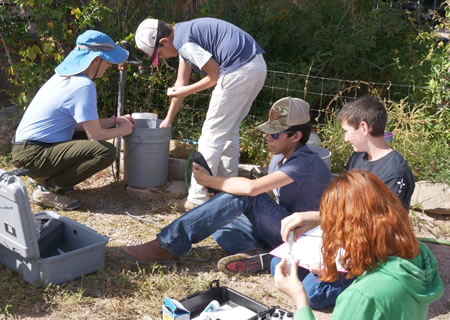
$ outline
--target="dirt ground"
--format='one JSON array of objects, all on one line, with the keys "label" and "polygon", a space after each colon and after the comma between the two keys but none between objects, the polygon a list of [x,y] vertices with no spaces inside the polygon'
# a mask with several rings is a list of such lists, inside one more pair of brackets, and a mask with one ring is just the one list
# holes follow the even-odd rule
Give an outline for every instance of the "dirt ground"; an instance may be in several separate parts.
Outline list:
[{"label": "dirt ground", "polygon": [[[122,181],[114,181],[109,168],[76,187],[72,195],[83,203],[79,211],[58,212],[88,226],[109,237],[105,268],[117,272],[117,276],[124,276],[122,264],[126,264],[118,249],[121,246],[141,243],[153,239],[158,230],[181,214],[167,207],[167,194],[162,193],[158,199],[150,200],[127,193],[126,188]],[[247,276],[227,276],[217,271],[216,263],[225,253],[209,239],[196,245],[196,250],[202,259],[195,261],[190,257],[182,257],[178,272],[189,279],[204,279],[219,280],[221,285],[231,288],[251,297],[269,306],[278,305],[288,310],[295,311],[295,304],[274,288],[272,276],[265,274]],[[103,288],[101,282],[95,290],[94,298],[85,303],[80,297],[80,302],[75,305],[85,313],[78,313],[77,319],[159,319],[156,311],[137,317],[126,315],[127,306],[123,306],[122,314],[118,316],[111,315],[118,310],[116,305],[109,311],[112,299],[105,299],[108,295],[108,288]],[[439,269],[445,288],[444,295],[430,306],[428,319],[441,320],[450,319],[450,246],[432,244],[428,244],[439,261]],[[418,212],[414,217],[418,237],[439,238],[450,241],[450,222],[448,217],[425,215]],[[19,314],[16,313],[14,319],[73,319],[69,315],[73,310],[65,306],[52,308],[51,312],[42,312],[38,310],[48,310],[48,301],[40,301],[29,305],[25,302]],[[315,317],[320,320],[331,319],[332,308],[321,311],[314,311]],[[177,292],[173,298],[179,299],[195,292]],[[10,281],[1,275],[4,268],[0,267],[0,283]],[[8,297],[13,295],[13,291],[4,293]],[[35,212],[40,209],[33,205],[31,209]],[[87,288],[88,280],[84,280],[83,286]],[[2,304],[2,295],[0,291],[0,308]],[[13,305],[17,302],[10,300],[9,304]],[[120,296],[121,292],[113,295]],[[105,312],[110,314],[105,316]]]},{"label": "dirt ground", "polygon": [[[429,315],[429,319],[439,320],[450,319],[450,246],[427,243],[435,255],[439,264],[438,268],[444,285],[444,293],[441,299],[430,305]],[[264,274],[259,274],[258,276],[250,278],[248,282],[239,277],[227,277],[221,280],[221,284],[227,286],[245,294],[249,294],[257,290],[264,288],[268,296],[272,295],[277,297],[276,301],[267,300],[262,302],[268,305],[280,305],[289,310],[295,310],[295,305],[278,292],[273,285],[273,279],[270,275]],[[450,219],[446,216],[430,216],[416,211],[415,222],[417,236],[422,237],[435,239],[436,237],[443,236],[439,239],[450,241]],[[104,187],[108,188],[106,183],[112,179],[111,175],[106,172],[103,176],[98,177],[80,186],[87,191],[98,183]],[[328,310],[320,311],[314,311],[316,319],[331,319],[332,307]],[[110,239],[110,244],[117,242],[123,243],[124,237],[118,234],[116,236],[109,234]],[[169,213],[172,209],[163,205],[160,209]],[[219,255],[226,255],[219,248],[215,248]],[[166,200],[162,194],[162,203]],[[97,203],[98,199],[93,198],[92,200]],[[215,262],[210,266],[214,268]],[[102,201],[108,201],[104,198]],[[161,222],[161,225],[166,225]]]}]

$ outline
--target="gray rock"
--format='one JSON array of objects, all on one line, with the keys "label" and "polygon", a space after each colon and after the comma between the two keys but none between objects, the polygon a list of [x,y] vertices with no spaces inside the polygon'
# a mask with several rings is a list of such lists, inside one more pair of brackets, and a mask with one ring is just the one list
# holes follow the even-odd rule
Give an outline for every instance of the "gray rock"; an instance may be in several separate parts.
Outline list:
[{"label": "gray rock", "polygon": [[151,187],[142,188],[138,187],[127,186],[127,193],[139,197],[149,200],[157,200],[170,199],[181,198],[186,197],[187,193],[184,181],[168,181],[164,186],[151,188]]},{"label": "gray rock", "polygon": [[432,183],[424,181],[415,182],[416,184],[414,192],[411,199],[411,207],[418,207],[424,210],[424,212],[433,214],[448,215],[450,214],[450,188],[447,184],[441,183]]},{"label": "gray rock", "polygon": [[247,178],[252,179],[260,178],[261,177],[267,174],[268,168],[255,165],[251,164],[239,164],[238,175],[238,176]]}]

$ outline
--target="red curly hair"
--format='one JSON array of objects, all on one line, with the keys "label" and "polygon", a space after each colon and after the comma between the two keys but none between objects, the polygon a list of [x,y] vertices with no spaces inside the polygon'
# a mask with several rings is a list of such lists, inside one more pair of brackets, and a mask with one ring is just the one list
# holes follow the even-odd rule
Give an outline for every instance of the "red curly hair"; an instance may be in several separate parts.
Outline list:
[{"label": "red curly hair", "polygon": [[389,255],[412,259],[419,254],[419,246],[418,241],[414,234],[412,225],[407,211],[397,196],[393,194],[383,182],[372,173],[361,170],[350,170],[341,176],[334,179],[324,192],[320,202],[321,226],[323,233],[323,243],[322,252],[324,259],[325,269],[319,280],[331,282],[339,278],[335,262],[341,248],[345,250],[339,261],[344,268],[348,271],[347,278],[361,275],[367,270],[376,268],[379,263],[384,263]]}]

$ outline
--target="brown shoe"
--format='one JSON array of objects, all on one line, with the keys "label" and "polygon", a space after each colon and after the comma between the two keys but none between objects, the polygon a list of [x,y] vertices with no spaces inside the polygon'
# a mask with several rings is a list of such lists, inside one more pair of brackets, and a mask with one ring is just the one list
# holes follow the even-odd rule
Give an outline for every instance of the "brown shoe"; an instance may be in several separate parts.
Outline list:
[{"label": "brown shoe", "polygon": [[181,211],[189,211],[199,206],[200,205],[191,202],[186,199],[172,199],[168,201],[169,205],[169,206]]},{"label": "brown shoe", "polygon": [[135,246],[127,246],[120,248],[121,253],[128,259],[132,261],[143,265],[147,265],[153,262],[164,264],[177,262],[178,259],[172,255],[167,251],[161,248],[159,242],[156,238],[155,240],[139,245]]}]

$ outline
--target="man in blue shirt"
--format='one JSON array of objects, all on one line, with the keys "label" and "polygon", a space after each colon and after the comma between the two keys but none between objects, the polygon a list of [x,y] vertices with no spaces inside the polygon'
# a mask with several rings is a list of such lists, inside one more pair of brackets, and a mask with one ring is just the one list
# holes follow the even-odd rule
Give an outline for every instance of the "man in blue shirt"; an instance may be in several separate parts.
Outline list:
[{"label": "man in blue shirt", "polygon": [[[177,79],[173,87],[168,89],[168,95],[172,98],[167,115],[160,127],[170,126],[179,110],[185,97],[214,86],[207,114],[198,143],[198,148],[205,158],[213,174],[226,177],[237,176],[239,160],[239,126],[248,113],[254,100],[264,84],[267,68],[263,57],[264,51],[248,33],[228,22],[212,18],[201,18],[170,25],[163,21],[155,19],[146,19],[139,26],[136,32],[136,43],[139,48],[151,57],[153,66],[158,65],[158,57],[167,58],[179,56],[180,60],[178,70]],[[202,188],[193,177],[191,181],[188,198],[177,202],[177,208],[184,210],[189,210],[205,202],[208,198]],[[192,70],[202,73],[204,77],[196,83],[188,84]]]}]

